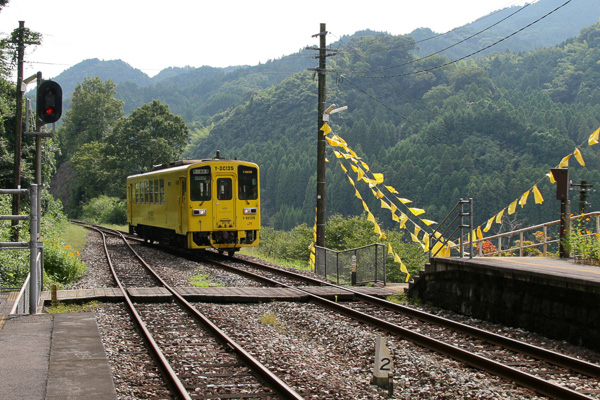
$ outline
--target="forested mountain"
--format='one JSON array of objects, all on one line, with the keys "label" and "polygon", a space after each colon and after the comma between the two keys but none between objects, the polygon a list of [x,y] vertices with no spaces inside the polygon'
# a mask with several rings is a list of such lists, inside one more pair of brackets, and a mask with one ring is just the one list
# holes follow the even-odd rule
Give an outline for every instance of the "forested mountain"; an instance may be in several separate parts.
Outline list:
[{"label": "forested mountain", "polygon": [[[479,50],[481,55],[508,50],[514,53],[531,51],[540,48],[555,45],[569,38],[576,36],[583,27],[597,23],[600,16],[597,0],[574,0],[561,7],[567,0],[543,0],[523,6],[514,6],[499,10],[433,40],[427,40],[436,35],[429,29],[425,28],[416,30],[409,34],[417,41],[417,55],[422,57],[444,49],[443,54],[451,59],[456,60]],[[531,26],[530,24],[546,14],[550,15]],[[497,45],[488,49],[486,47],[499,41]]]},{"label": "forested mountain", "polygon": [[[427,210],[427,217],[439,221],[459,198],[475,198],[477,225],[484,222],[536,184],[547,199],[542,205],[530,205],[518,211],[513,218],[531,223],[558,218],[558,209],[552,188],[545,174],[579,145],[587,167],[571,169],[571,180],[585,179],[596,186],[600,183],[600,158],[596,149],[588,147],[585,140],[600,124],[600,23],[582,30],[578,36],[557,46],[519,54],[504,52],[442,68],[449,60],[439,55],[416,62],[411,52],[414,41],[408,37],[383,35],[352,40],[351,45],[330,59],[330,67],[339,73],[337,81],[330,77],[327,102],[348,106],[349,110],[332,117],[334,130],[376,171],[384,174],[386,183],[398,189],[400,196]],[[316,82],[310,73],[304,72],[292,76],[273,88],[255,94],[240,107],[212,117],[209,136],[193,134],[186,155],[190,157],[210,157],[217,148],[226,156],[253,160],[262,166],[262,191],[265,222],[280,228],[289,228],[301,222],[312,223],[314,218],[316,178]],[[330,149],[328,155],[327,213],[360,214],[363,208]],[[371,209],[379,209],[379,199],[363,195]]]},{"label": "forested mountain", "polygon": [[[600,13],[590,0],[574,0],[552,15],[548,13],[562,4],[552,0],[543,0],[522,9],[509,8],[464,28],[426,41],[417,40],[426,30],[414,32],[416,37],[360,32],[330,45],[339,51],[329,62],[327,104],[347,105],[349,110],[332,117],[332,126],[374,171],[385,174],[385,183],[398,189],[400,196],[427,210],[426,218],[440,220],[459,198],[475,198],[477,224],[481,224],[536,183],[548,200],[541,205],[519,209],[513,220],[532,223],[557,218],[555,199],[545,174],[600,125],[600,32],[598,23],[587,28],[568,41],[562,25],[575,26],[593,14],[596,22]],[[315,75],[307,69],[316,66],[315,51],[306,50],[256,66],[229,68],[171,68],[150,79],[116,80],[116,97],[124,102],[125,114],[156,99],[169,106],[170,111],[183,117],[191,130],[185,158],[213,157],[217,149],[225,156],[251,160],[261,165],[264,224],[286,229],[303,222],[313,224],[316,182],[317,86]],[[332,151],[328,150],[327,214],[357,215],[364,211]],[[585,179],[598,186],[600,161],[593,148],[581,147],[587,168],[573,168],[571,180]],[[505,51],[510,40],[499,41],[545,15],[550,15],[510,38],[530,47],[517,47],[517,51]],[[415,54],[433,44],[438,49],[462,42],[451,49],[419,59]],[[504,30],[487,30],[474,40],[463,40],[511,14],[515,14],[498,25]],[[484,51],[457,63],[452,61],[500,41],[487,56]],[[371,210],[379,209],[379,200],[368,195],[369,188],[363,195]],[[380,214],[383,226],[393,226],[388,215]],[[557,45],[526,52],[537,47],[562,41]],[[576,18],[569,6],[578,10]]]},{"label": "forested mountain", "polygon": [[[174,67],[166,69],[151,78],[121,60],[103,61],[96,59],[86,60],[70,68],[53,79],[62,84],[65,95],[65,109],[69,108],[69,97],[78,82],[82,82],[84,77],[99,77],[104,80],[111,79],[117,84],[117,97],[125,102],[125,112],[127,113],[155,99],[169,105],[172,111],[182,116],[190,126],[202,125],[208,117],[244,102],[256,92],[273,86],[290,76],[316,66],[313,51],[300,50],[293,54],[255,66],[232,66],[227,68],[201,67]],[[441,51],[444,56],[455,60],[480,50],[520,30],[563,4],[566,0],[542,0],[523,7],[511,7],[500,10],[446,34],[435,33],[426,28],[418,29],[409,34],[416,42],[412,53],[420,57]],[[554,13],[494,46],[475,55],[480,56],[493,52],[509,50],[514,53],[557,44],[578,34],[579,30],[598,21],[600,14],[596,0],[574,0]],[[343,37],[329,46],[333,49],[347,48],[352,40],[360,37],[375,36],[383,33],[367,30]]]}]

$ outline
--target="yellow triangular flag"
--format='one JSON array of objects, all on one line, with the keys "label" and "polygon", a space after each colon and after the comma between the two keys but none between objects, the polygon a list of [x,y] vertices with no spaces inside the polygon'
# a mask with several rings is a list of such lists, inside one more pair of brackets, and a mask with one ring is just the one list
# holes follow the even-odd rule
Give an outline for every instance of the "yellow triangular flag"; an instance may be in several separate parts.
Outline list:
[{"label": "yellow triangular flag", "polygon": [[400,221],[401,225],[400,226],[401,229],[405,229],[406,227],[406,223],[408,220],[408,216],[407,218],[406,214],[405,214],[401,212]]},{"label": "yellow triangular flag", "polygon": [[570,155],[565,156],[561,161],[558,166],[558,168],[564,168],[568,167],[569,163],[569,159],[571,158],[572,154],[568,154]]},{"label": "yellow triangular flag", "polygon": [[392,209],[389,204],[382,199],[380,200],[381,202],[381,208],[386,209],[392,210]]},{"label": "yellow triangular flag", "polygon": [[519,201],[519,205],[520,204],[522,208],[526,205],[528,197],[530,193],[530,190],[528,190],[522,195]]},{"label": "yellow triangular flag", "polygon": [[588,143],[590,146],[599,143],[600,129],[599,127],[598,129],[591,134],[588,140]]},{"label": "yellow triangular flag", "polygon": [[429,226],[433,224],[437,224],[437,222],[435,221],[430,220],[426,219],[422,219],[422,222]]},{"label": "yellow triangular flag", "polygon": [[483,231],[486,232],[488,232],[490,229],[495,218],[496,217],[491,217],[488,221],[486,225],[486,226]]},{"label": "yellow triangular flag", "polygon": [[384,174],[382,173],[373,173],[373,176],[378,185],[379,184],[383,183],[384,179]]},{"label": "yellow triangular flag", "polygon": [[347,176],[347,177],[349,181],[352,185],[353,186],[355,186],[355,184],[351,177]]},{"label": "yellow triangular flag", "polygon": [[407,208],[416,216],[418,216],[426,212],[425,211],[425,210],[417,208],[409,208],[411,207]]},{"label": "yellow triangular flag", "polygon": [[583,159],[581,152],[577,147],[576,149],[573,154],[574,154],[576,159],[582,167],[585,167],[585,162]]},{"label": "yellow triangular flag", "polygon": [[339,164],[342,170],[346,173],[348,173],[348,170],[347,169],[344,165],[340,163],[341,164]]},{"label": "yellow triangular flag", "polygon": [[357,176],[357,180],[362,180],[365,174],[363,170],[359,167],[358,166]]},{"label": "yellow triangular flag", "polygon": [[424,252],[428,252],[429,250],[429,235],[425,234],[423,238],[424,250]]},{"label": "yellow triangular flag", "polygon": [[326,135],[330,133],[332,131],[328,124],[325,122],[321,128],[321,129],[324,133]]},{"label": "yellow triangular flag", "polygon": [[508,214],[511,215],[515,213],[518,202],[518,199],[517,199],[510,204],[508,208]]},{"label": "yellow triangular flag", "polygon": [[415,225],[414,235],[418,238],[419,235],[421,231],[421,228],[417,225]]},{"label": "yellow triangular flag", "polygon": [[398,200],[403,204],[407,204],[412,202],[413,201],[408,199],[397,197]]},{"label": "yellow triangular flag", "polygon": [[537,185],[533,185],[535,186],[532,188],[536,204],[542,204],[544,200],[542,195],[537,187]]},{"label": "yellow triangular flag", "polygon": [[483,234],[481,228],[481,227],[480,225],[477,229],[476,237],[480,240],[483,239]]},{"label": "yellow triangular flag", "polygon": [[394,254],[394,253],[391,243],[388,243],[388,254]]},{"label": "yellow triangular flag", "polygon": [[495,222],[499,224],[503,223],[502,222],[503,212],[504,214],[505,209],[503,209],[503,210],[499,212],[496,216]]},{"label": "yellow triangular flag", "polygon": [[362,198],[359,191],[355,188],[355,195],[357,198],[362,200]]},{"label": "yellow triangular flag", "polygon": [[373,214],[369,211],[368,214],[367,220],[375,224],[376,222]]},{"label": "yellow triangular flag", "polygon": [[546,174],[550,180],[550,181],[552,184],[556,183],[556,181],[553,175],[552,171]]},{"label": "yellow triangular flag", "polygon": [[388,191],[389,191],[393,194],[398,194],[398,193],[394,187],[390,186],[386,186],[384,185]]},{"label": "yellow triangular flag", "polygon": [[421,243],[417,237],[411,232],[409,232],[411,236],[413,242],[421,244]]},{"label": "yellow triangular flag", "polygon": [[335,154],[336,158],[343,158],[344,156],[339,152],[335,150],[333,150],[334,154]]},{"label": "yellow triangular flag", "polygon": [[392,219],[397,222],[400,222],[400,218],[394,213],[392,213]]}]

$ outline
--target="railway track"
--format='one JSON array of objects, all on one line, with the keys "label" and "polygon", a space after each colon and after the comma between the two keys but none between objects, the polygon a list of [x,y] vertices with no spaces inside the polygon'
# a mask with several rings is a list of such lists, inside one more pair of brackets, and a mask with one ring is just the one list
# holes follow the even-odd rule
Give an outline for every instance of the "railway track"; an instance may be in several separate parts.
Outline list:
[{"label": "railway track", "polygon": [[[129,311],[133,317],[138,330],[143,333],[145,343],[152,354],[175,397],[184,399],[201,398],[238,398],[259,397],[267,399],[299,399],[303,398],[229,337],[211,321],[199,312],[172,288],[164,282],[124,239],[125,243],[143,266],[150,277],[171,292],[176,304],[161,305],[159,309],[155,303],[151,306],[135,304],[127,295],[127,286],[122,283],[118,271],[123,269],[113,262],[105,240],[105,253],[116,283],[121,288]],[[142,279],[137,272],[132,278],[127,273],[124,281],[137,282]],[[98,230],[105,239],[106,235],[102,230]]]},{"label": "railway track", "polygon": [[[600,389],[597,382],[600,377],[600,366],[535,346],[414,309],[369,296],[345,287],[344,290],[352,291],[358,302],[350,306],[346,306],[320,298],[307,292],[313,302],[350,317],[360,322],[369,324],[397,336],[429,349],[533,390],[541,394],[558,399],[600,399]],[[301,289],[301,285],[324,285],[328,283],[290,271],[237,258],[225,258],[226,261],[216,262],[222,267],[271,285]],[[438,340],[439,336],[448,338],[443,340]]]},{"label": "railway track", "polygon": [[[238,260],[254,268],[280,275],[314,285],[328,285],[353,292],[358,301],[347,306],[310,294],[312,301],[350,317],[377,327],[398,336],[472,366],[516,383],[552,398],[563,399],[600,399],[600,366],[595,364],[477,328],[375,297],[364,294],[350,288],[338,286],[292,272],[245,260]],[[287,283],[264,277],[273,284],[287,287]],[[441,335],[448,338],[443,340],[437,340]]]}]

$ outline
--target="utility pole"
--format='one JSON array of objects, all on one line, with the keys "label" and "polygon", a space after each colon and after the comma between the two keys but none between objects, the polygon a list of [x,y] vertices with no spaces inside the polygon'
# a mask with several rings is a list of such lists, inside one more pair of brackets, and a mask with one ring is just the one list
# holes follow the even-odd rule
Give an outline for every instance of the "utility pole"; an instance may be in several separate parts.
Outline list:
[{"label": "utility pole", "polygon": [[[318,74],[318,118],[317,165],[317,191],[316,214],[316,245],[320,247],[325,247],[326,200],[326,144],[325,133],[322,129],[325,121],[325,116],[330,110],[326,110],[326,75],[327,71],[326,64],[326,58],[337,53],[326,48],[326,38],[327,32],[325,23],[321,23],[319,33],[312,36],[320,38],[320,47],[306,48],[309,50],[318,50],[319,54],[318,58],[319,62],[318,68],[308,68]],[[346,107],[336,111],[347,108]]]},{"label": "utility pole", "polygon": [[317,235],[316,246],[325,247],[325,229],[326,215],[325,208],[326,204],[325,200],[326,192],[326,151],[325,134],[321,129],[323,126],[323,115],[325,111],[326,95],[326,37],[327,33],[326,28],[326,24],[320,23],[320,37],[318,79],[318,137],[317,160],[317,219],[316,223],[317,229]]},{"label": "utility pole", "polygon": [[[14,167],[14,189],[20,189],[21,173],[22,121],[23,97],[24,93],[22,88],[23,84],[24,41],[24,21],[19,21],[19,25],[17,49],[17,80],[16,103],[16,119],[15,142]],[[18,215],[20,210],[20,195],[13,195],[13,215]],[[18,221],[12,221],[13,233],[13,241],[19,241],[19,236]]]}]

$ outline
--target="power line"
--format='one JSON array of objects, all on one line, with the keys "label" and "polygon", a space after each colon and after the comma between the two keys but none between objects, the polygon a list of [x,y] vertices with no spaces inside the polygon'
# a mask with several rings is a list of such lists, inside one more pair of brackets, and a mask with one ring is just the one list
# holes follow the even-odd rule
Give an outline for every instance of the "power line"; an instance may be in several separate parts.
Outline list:
[{"label": "power line", "polygon": [[[373,72],[379,71],[383,71],[395,68],[397,68],[417,62],[421,61],[443,52],[460,44],[465,42],[470,39],[481,34],[486,31],[496,26],[520,12],[530,5],[529,2],[514,12],[504,18],[489,26],[453,44],[433,53],[421,58],[416,58],[412,60],[405,63],[394,66],[389,67],[376,70],[373,70]],[[418,41],[414,44],[419,43]]]},{"label": "power line", "polygon": [[349,75],[355,77],[370,78],[379,79],[399,77],[414,75],[435,70],[451,65],[480,53],[512,37],[533,25],[539,22],[571,2],[573,0],[567,0],[566,2],[534,21],[512,33],[509,35],[502,38],[495,42],[476,51],[462,57],[437,66],[421,70],[401,74],[389,75],[376,76],[350,73]]}]

